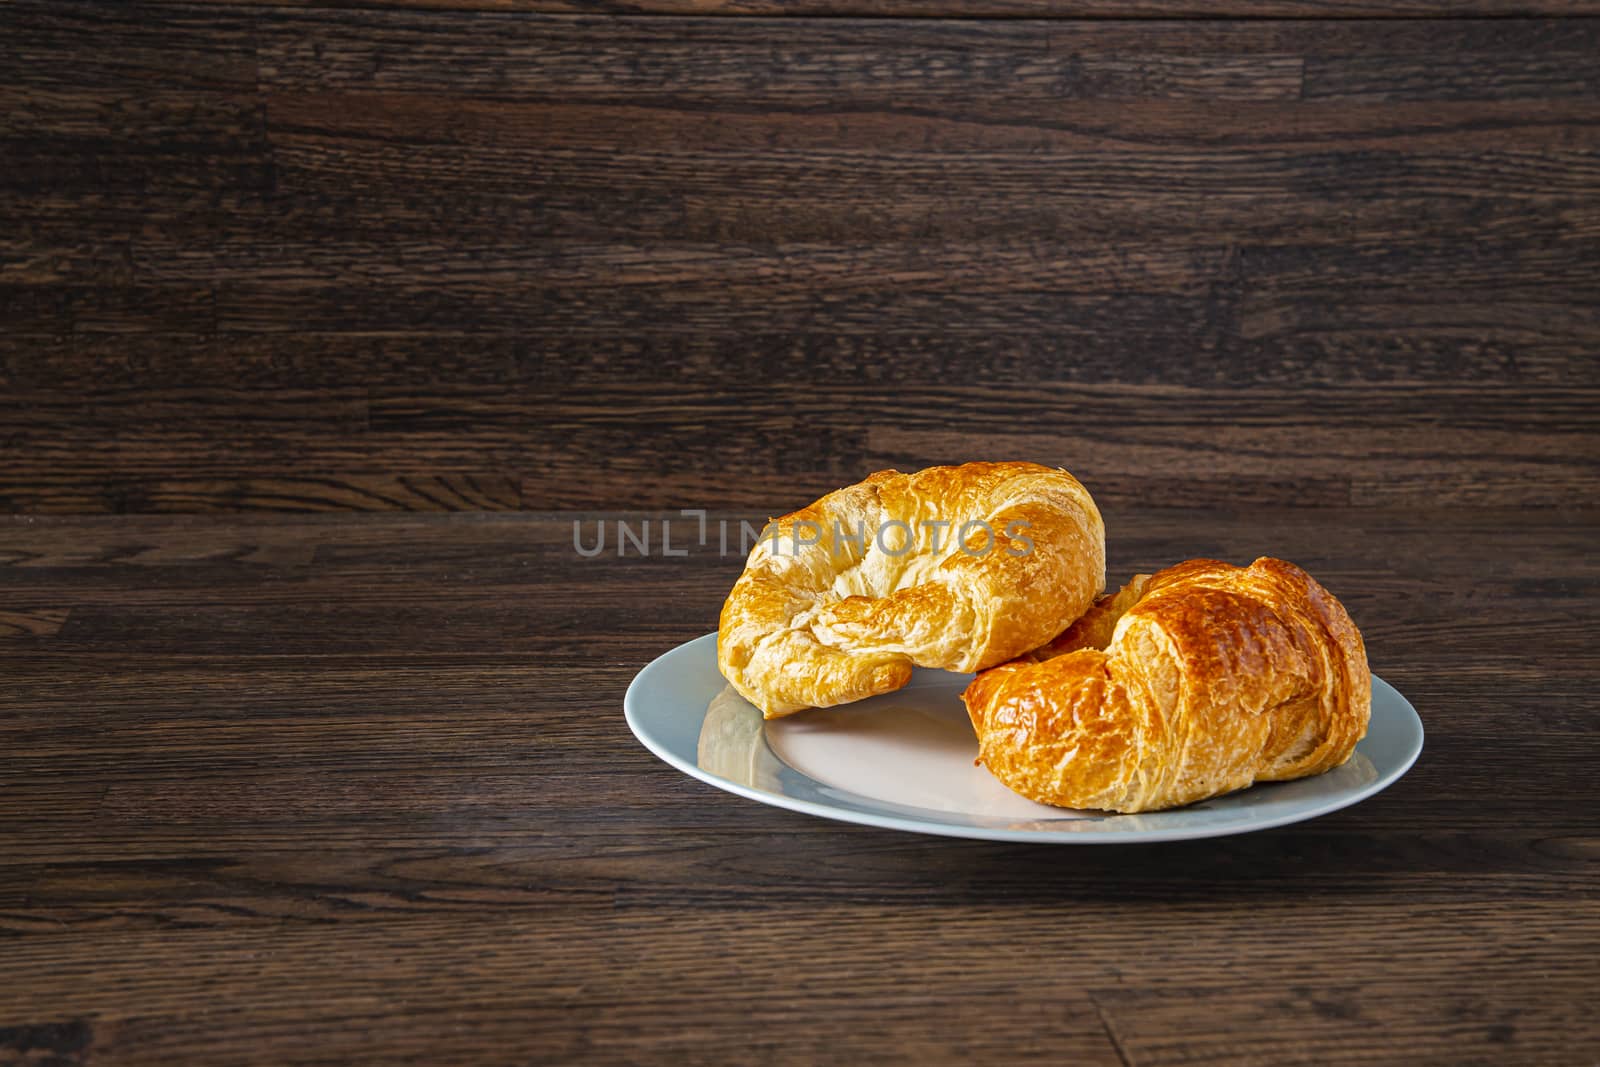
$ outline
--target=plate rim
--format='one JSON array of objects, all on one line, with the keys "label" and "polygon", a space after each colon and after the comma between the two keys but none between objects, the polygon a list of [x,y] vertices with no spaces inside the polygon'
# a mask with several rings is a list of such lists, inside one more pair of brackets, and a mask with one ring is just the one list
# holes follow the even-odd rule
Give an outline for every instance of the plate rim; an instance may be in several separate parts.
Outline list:
[{"label": "plate rim", "polygon": [[[896,815],[817,802],[755,787],[709,772],[656,737],[641,720],[648,679],[666,660],[693,654],[697,646],[715,642],[717,635],[714,631],[678,644],[652,659],[634,675],[624,694],[624,717],[636,740],[655,756],[683,774],[723,791],[769,806],[839,822],[928,835],[992,841],[1073,844],[1133,844],[1192,840],[1256,832],[1314,819],[1357,804],[1381,792],[1409,772],[1425,745],[1425,732],[1420,716],[1404,694],[1373,673],[1374,688],[1381,686],[1390,692],[1415,733],[1415,744],[1394,766],[1381,770],[1375,780],[1311,805],[1238,824],[1199,824],[1191,828],[1084,830],[1085,820],[1065,820],[1081,827],[1074,830],[985,826],[943,821],[936,816],[951,814],[928,809],[930,818]],[[836,793],[859,797],[865,803],[876,803],[872,798],[851,793],[790,768],[803,778]],[[1092,823],[1100,826],[1122,817],[1110,812]]]}]

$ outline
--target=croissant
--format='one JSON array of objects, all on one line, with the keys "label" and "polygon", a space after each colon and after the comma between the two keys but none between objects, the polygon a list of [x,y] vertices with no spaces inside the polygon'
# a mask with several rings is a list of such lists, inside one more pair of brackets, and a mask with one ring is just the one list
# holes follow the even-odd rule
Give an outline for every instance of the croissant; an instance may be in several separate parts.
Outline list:
[{"label": "croissant", "polygon": [[979,761],[1014,792],[1045,804],[1131,813],[1180,806],[1263,782],[1317,775],[1345,762],[1368,729],[1372,683],[1361,636],[1340,603],[1304,571],[1282,560],[1261,557],[1246,569],[1211,560],[1192,560],[1132,581],[1114,597],[1105,597],[1057,638],[1028,655],[979,674],[962,695],[980,743]]},{"label": "croissant", "polygon": [[1104,526],[1090,493],[1068,473],[1035,464],[1015,462],[934,467],[912,474],[883,470],[770,524],[753,549],[720,614],[717,646],[719,670],[739,693],[772,718],[808,707],[831,706],[899,689],[908,682],[913,665],[965,672],[993,666],[1038,646],[1087,609],[1104,588]]}]

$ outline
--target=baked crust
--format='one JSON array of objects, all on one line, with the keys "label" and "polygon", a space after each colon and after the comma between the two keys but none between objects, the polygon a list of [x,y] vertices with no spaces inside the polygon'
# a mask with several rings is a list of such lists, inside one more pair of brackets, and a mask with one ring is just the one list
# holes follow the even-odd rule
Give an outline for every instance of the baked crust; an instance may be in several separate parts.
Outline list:
[{"label": "baked crust", "polygon": [[909,680],[913,665],[965,672],[993,666],[1041,645],[1086,610],[1104,588],[1104,526],[1089,492],[1066,471],[1016,462],[934,467],[912,474],[884,470],[775,521],[753,550],[720,615],[717,664],[730,683],[770,719],[809,707],[832,706],[899,689]]},{"label": "baked crust", "polygon": [[1114,597],[1105,598],[1047,646],[978,675],[962,695],[980,742],[980,762],[1014,791],[1043,804],[1138,813],[1184,805],[1261,782],[1317,775],[1345,762],[1368,729],[1372,683],[1361,636],[1341,604],[1302,569],[1281,560],[1261,557],[1246,569],[1213,560],[1191,560],[1133,581]]}]

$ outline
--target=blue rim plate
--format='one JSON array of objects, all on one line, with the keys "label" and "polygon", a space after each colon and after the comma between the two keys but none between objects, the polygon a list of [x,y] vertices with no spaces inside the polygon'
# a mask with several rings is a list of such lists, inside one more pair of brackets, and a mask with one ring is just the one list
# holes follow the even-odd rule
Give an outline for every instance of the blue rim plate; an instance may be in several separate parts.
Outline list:
[{"label": "blue rim plate", "polygon": [[[1037,814],[936,809],[869,794],[817,779],[782,760],[771,745],[774,725],[728,687],[716,667],[715,634],[708,634],[672,649],[643,668],[628,687],[624,703],[627,722],[638,740],[658,757],[684,773],[720,789],[765,804],[835,820],[897,830],[978,839],[1070,844],[1157,842],[1237,834],[1291,824],[1342,809],[1378,793],[1405,774],[1422,750],[1423,729],[1416,711],[1400,693],[1374,675],[1370,729],[1349,762],[1326,774],[1291,782],[1263,784],[1181,809],[1134,816],[1037,808]],[[894,700],[899,708],[918,705],[949,718],[971,676],[918,668],[907,688],[876,701]],[[871,715],[871,700],[849,707]]]}]

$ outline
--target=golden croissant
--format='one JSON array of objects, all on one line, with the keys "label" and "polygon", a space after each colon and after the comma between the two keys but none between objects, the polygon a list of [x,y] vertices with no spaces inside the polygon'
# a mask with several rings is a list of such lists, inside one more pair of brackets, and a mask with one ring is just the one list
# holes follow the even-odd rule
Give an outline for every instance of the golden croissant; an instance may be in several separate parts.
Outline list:
[{"label": "golden croissant", "polygon": [[1028,463],[971,463],[906,474],[891,470],[875,473],[769,525],[723,606],[718,628],[718,667],[729,682],[770,719],[808,707],[831,706],[899,689],[908,682],[913,665],[965,672],[991,667],[1044,643],[1085,611],[1105,587],[1104,527],[1088,490],[1065,471]]},{"label": "golden croissant", "polygon": [[1104,598],[1054,641],[1022,658],[979,674],[962,695],[980,743],[980,762],[1014,791],[1044,804],[1132,813],[1179,806],[1262,782],[1313,776],[1345,763],[1366,731],[1370,714],[1371,679],[1361,636],[1340,603],[1304,571],[1282,560],[1261,558],[1246,569],[1211,560],[1190,560],[1149,576],[1138,576],[1116,596]]}]

